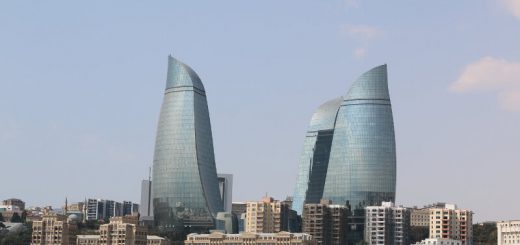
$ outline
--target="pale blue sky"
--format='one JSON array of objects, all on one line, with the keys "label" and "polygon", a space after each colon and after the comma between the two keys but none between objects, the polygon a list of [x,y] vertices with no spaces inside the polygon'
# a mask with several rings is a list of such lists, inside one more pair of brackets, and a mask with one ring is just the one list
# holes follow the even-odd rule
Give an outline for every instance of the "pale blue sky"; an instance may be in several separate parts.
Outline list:
[{"label": "pale blue sky", "polygon": [[234,201],[256,200],[266,193],[280,199],[292,194],[304,135],[312,113],[321,103],[346,93],[353,80],[371,67],[388,63],[389,83],[394,113],[398,158],[397,203],[421,206],[436,201],[452,202],[474,211],[476,221],[520,218],[518,183],[520,156],[520,0],[401,1],[322,0],[208,1],[99,1],[0,1],[0,156],[1,176],[0,199],[19,196],[30,205],[60,205],[67,195],[69,201],[79,201],[86,197],[140,201],[140,180],[146,178],[152,161],[155,133],[166,77],[167,56],[171,54],[192,67],[201,77],[207,90],[218,172],[234,173]]}]

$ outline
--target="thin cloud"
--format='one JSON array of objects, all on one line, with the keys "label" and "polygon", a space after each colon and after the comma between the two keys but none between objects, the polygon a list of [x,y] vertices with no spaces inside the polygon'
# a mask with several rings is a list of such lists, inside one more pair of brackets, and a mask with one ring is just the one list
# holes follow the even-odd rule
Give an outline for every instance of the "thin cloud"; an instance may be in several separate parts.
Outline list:
[{"label": "thin cloud", "polygon": [[493,91],[498,92],[498,101],[502,108],[511,111],[520,111],[520,63],[511,62],[506,60],[492,57],[485,57],[467,66],[463,71],[456,82],[455,82],[450,86],[450,90],[454,92],[487,91]]},{"label": "thin cloud", "polygon": [[366,49],[364,48],[356,48],[354,51],[354,55],[355,57],[360,59],[365,57],[366,53]]},{"label": "thin cloud", "polygon": [[516,17],[520,19],[520,0],[503,0],[503,2],[508,11],[509,11]]},{"label": "thin cloud", "polygon": [[364,58],[367,52],[367,47],[369,43],[379,38],[383,35],[383,32],[379,29],[375,27],[366,25],[352,25],[349,24],[342,26],[341,31],[342,36],[357,43],[357,47],[353,51],[353,56],[359,59]]},{"label": "thin cloud", "polygon": [[343,33],[346,37],[354,39],[361,42],[367,42],[379,37],[382,36],[382,31],[376,27],[364,25],[350,25],[348,24],[343,26]]}]

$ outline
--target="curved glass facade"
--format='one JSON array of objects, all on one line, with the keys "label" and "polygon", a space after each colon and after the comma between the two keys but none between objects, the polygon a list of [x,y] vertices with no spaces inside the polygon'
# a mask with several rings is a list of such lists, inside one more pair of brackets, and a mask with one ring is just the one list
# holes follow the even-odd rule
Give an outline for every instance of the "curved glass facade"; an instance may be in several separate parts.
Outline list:
[{"label": "curved glass facade", "polygon": [[215,162],[209,114],[204,87],[198,76],[191,68],[170,56],[169,58],[166,88],[160,115],[156,139],[153,166],[153,175],[152,188],[155,224],[161,229],[171,229],[177,226],[188,226],[195,230],[206,230],[214,227],[214,218],[217,212],[223,211],[220,198]]},{"label": "curved glass facade", "polygon": [[299,171],[294,198],[293,208],[300,213],[305,203],[317,203],[322,198],[331,200],[335,204],[345,205],[349,204],[353,210],[360,209],[367,205],[380,205],[382,201],[395,201],[396,167],[396,159],[394,127],[387,82],[387,73],[386,64],[374,68],[364,74],[355,81],[345,96],[322,105],[313,116],[304,144],[304,148],[300,162]]},{"label": "curved glass facade", "polygon": [[304,148],[300,160],[299,170],[295,192],[293,198],[293,209],[302,215],[304,203],[319,203],[322,196],[327,171],[331,145],[333,136],[337,112],[344,98],[340,97],[325,103],[319,107],[313,115],[306,136],[304,143]]},{"label": "curved glass facade", "polygon": [[328,199],[337,204],[344,204],[348,202],[354,210],[369,205],[381,205],[382,201],[395,201],[396,171],[396,156],[393,118],[387,82],[387,69],[385,64],[374,68],[364,74],[356,80],[344,98],[338,113],[330,155],[329,166],[322,198]]}]

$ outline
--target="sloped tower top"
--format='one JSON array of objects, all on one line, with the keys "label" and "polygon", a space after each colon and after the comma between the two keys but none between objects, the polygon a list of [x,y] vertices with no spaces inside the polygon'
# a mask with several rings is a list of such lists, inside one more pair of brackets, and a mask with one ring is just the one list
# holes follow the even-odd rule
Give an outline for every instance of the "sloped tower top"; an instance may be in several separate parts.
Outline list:
[{"label": "sloped tower top", "polygon": [[335,124],[336,116],[339,108],[343,100],[343,97],[339,97],[332,100],[328,101],[323,104],[316,110],[311,119],[310,125],[308,131],[315,131],[333,129]]},{"label": "sloped tower top", "polygon": [[169,54],[168,61],[168,67],[167,76],[166,89],[178,87],[194,87],[200,90],[205,91],[202,83],[198,75],[194,72],[192,68],[176,59]]},{"label": "sloped tower top", "polygon": [[390,100],[388,88],[387,75],[387,65],[385,64],[371,69],[363,74],[354,82],[344,98],[344,100],[358,100],[362,99],[379,100]]}]

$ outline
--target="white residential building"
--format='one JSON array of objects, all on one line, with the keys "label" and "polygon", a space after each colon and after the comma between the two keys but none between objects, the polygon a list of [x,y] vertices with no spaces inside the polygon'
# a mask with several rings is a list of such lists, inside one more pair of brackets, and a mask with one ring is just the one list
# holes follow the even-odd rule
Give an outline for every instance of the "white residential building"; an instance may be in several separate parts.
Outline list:
[{"label": "white residential building", "polygon": [[507,221],[497,222],[497,245],[505,245],[503,244],[512,245],[520,245],[520,220],[510,220],[512,221]]},{"label": "white residential building", "polygon": [[364,239],[369,244],[382,244],[409,245],[407,239],[410,227],[410,210],[401,206],[396,206],[391,202],[382,202],[382,206],[367,206],[365,209],[365,232]]}]

